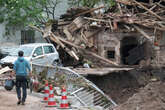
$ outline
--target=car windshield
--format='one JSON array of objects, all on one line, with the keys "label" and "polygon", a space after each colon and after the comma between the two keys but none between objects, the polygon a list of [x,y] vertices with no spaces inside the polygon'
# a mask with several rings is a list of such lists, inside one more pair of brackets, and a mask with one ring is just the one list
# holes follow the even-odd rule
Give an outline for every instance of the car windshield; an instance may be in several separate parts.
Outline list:
[{"label": "car windshield", "polygon": [[9,55],[14,56],[18,56],[18,51],[20,51],[20,50],[24,52],[24,56],[26,57],[30,56],[34,48],[35,47],[31,47],[27,46],[29,47],[25,46],[21,46],[14,51],[9,53]]}]

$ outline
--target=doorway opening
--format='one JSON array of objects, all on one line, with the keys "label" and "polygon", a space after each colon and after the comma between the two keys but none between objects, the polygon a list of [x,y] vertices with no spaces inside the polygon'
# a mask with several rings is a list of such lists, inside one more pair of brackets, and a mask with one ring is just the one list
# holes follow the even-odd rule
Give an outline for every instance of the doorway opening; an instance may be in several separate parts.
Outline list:
[{"label": "doorway opening", "polygon": [[[120,49],[121,56],[121,60],[122,64],[129,65],[131,65],[128,60],[128,58],[130,55],[131,54],[130,51],[138,46],[138,41],[136,37],[128,36],[129,37],[124,37],[121,41],[121,51]],[[134,63],[136,64],[139,62]]]}]

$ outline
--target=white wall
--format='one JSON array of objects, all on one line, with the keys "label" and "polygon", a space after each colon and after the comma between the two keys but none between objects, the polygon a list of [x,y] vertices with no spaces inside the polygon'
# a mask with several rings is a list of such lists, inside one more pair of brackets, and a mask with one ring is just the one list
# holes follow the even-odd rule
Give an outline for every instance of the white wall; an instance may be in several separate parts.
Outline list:
[{"label": "white wall", "polygon": [[6,36],[5,33],[5,24],[0,24],[0,43],[1,45],[5,45],[7,43],[8,44],[15,45],[20,43],[21,34],[20,31],[16,31],[14,35],[13,32],[11,36]]}]

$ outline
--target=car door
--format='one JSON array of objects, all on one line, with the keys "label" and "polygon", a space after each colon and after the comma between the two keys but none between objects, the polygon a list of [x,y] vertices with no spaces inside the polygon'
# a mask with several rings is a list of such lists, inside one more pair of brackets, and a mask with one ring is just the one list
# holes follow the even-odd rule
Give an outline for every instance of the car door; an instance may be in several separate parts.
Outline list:
[{"label": "car door", "polygon": [[58,52],[56,50],[52,45],[45,45],[44,47],[43,45],[44,53],[46,58],[50,65],[51,64],[52,64],[54,60],[58,60],[59,58]]},{"label": "car door", "polygon": [[32,63],[37,64],[44,64],[44,60],[42,59],[44,59],[44,55],[43,48],[42,46],[38,46],[40,47],[36,47],[32,55]]}]

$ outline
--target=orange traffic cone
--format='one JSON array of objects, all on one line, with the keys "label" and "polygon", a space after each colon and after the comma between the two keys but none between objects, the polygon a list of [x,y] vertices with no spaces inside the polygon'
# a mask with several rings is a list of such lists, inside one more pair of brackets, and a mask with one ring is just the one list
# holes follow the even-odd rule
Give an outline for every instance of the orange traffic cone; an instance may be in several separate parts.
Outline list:
[{"label": "orange traffic cone", "polygon": [[60,108],[63,109],[69,108],[69,105],[67,99],[67,93],[65,87],[62,87],[62,92],[61,101]]},{"label": "orange traffic cone", "polygon": [[56,102],[54,96],[53,86],[51,84],[49,88],[50,89],[49,94],[49,98],[47,107],[55,107],[56,106]]},{"label": "orange traffic cone", "polygon": [[49,97],[49,91],[48,82],[47,81],[45,82],[44,95],[43,102],[47,102]]}]

